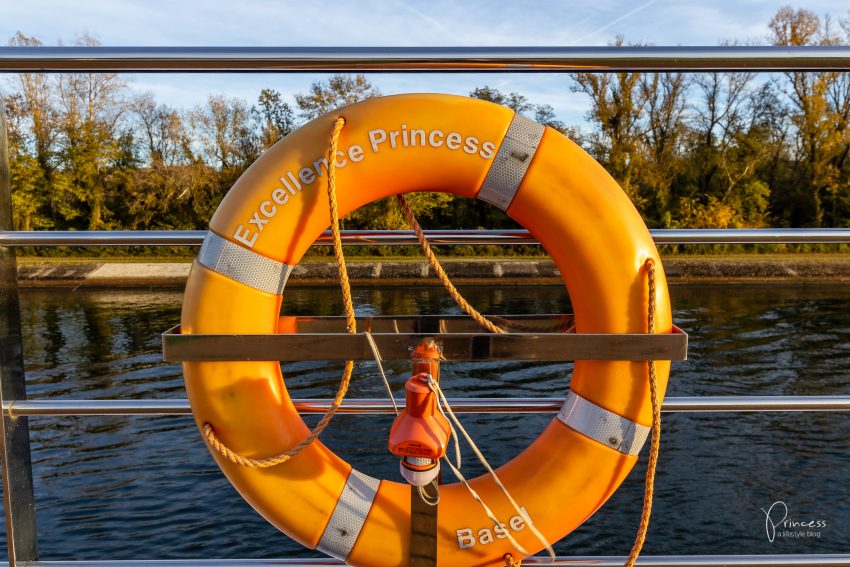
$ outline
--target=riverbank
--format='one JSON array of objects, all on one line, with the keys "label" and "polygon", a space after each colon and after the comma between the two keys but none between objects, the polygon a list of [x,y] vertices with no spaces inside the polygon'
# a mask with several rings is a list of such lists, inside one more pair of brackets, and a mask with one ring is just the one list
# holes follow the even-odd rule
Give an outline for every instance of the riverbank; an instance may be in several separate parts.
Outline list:
[{"label": "riverbank", "polygon": [[[663,259],[668,280],[672,283],[697,282],[776,282],[827,283],[850,282],[850,254],[786,254],[754,255],[669,256]],[[21,258],[18,264],[18,278],[20,287],[183,287],[191,265],[188,261],[135,262],[74,259]],[[551,261],[544,259],[489,258],[483,259],[447,258],[442,262],[448,274],[458,283],[549,284],[560,283],[560,273]],[[355,285],[440,285],[427,262],[416,259],[388,259],[351,257],[348,267],[350,278]],[[293,272],[289,285],[336,285],[336,266],[330,261],[311,261],[300,264]]]}]

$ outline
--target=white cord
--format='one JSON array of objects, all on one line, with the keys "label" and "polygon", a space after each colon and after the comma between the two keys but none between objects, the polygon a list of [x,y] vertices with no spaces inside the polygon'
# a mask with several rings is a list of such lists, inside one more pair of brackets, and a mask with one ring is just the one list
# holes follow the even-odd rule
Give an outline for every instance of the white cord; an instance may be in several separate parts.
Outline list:
[{"label": "white cord", "polygon": [[[525,510],[519,506],[500,479],[454,413],[439,385],[433,378],[429,377],[428,384],[430,389],[436,394],[448,413],[448,415],[463,435],[469,445],[480,462],[491,475],[495,483],[499,487],[514,509],[524,520],[532,532],[545,547],[551,559],[555,561],[555,553],[551,545],[542,533],[538,530]],[[466,486],[485,509],[489,517],[490,511],[460,474],[460,471],[453,466],[450,461],[446,459],[451,469]],[[508,536],[511,541],[523,555],[528,555],[513,539],[508,531]],[[489,518],[497,524],[501,524],[493,517]],[[451,432],[455,433],[454,427]]]},{"label": "white cord", "polygon": [[396,402],[389,382],[386,376],[382,363],[382,358],[373,337],[369,331],[364,331],[363,333],[366,337],[368,343],[371,349],[388,394],[394,408],[396,415],[399,415],[399,410]]},{"label": "white cord", "polygon": [[[440,501],[441,495],[440,497],[439,486],[436,479],[433,479],[428,485],[424,486],[418,486],[417,490],[420,497],[426,504],[433,507],[438,505]],[[429,495],[426,490],[426,486],[430,486],[433,485],[435,489],[435,496]]]},{"label": "white cord", "polygon": [[[463,483],[470,493],[473,498],[479,503],[490,520],[495,526],[499,526],[503,525],[475,490],[470,485],[459,469],[455,467],[447,457],[443,458],[457,478]],[[503,530],[509,541],[522,556],[527,557],[529,554],[515,539],[509,530]]]},{"label": "white cord", "polygon": [[[447,456],[442,457],[453,473],[465,486],[473,497],[481,506],[490,520],[495,526],[503,525],[479,495],[470,485],[460,470],[462,462],[459,440],[455,426],[459,429],[481,463],[488,471],[496,483],[518,514],[522,517],[532,533],[543,543],[552,560],[556,558],[551,545],[542,533],[535,527],[528,513],[517,504],[452,410],[438,383],[428,374],[426,382],[428,386],[438,397],[438,409],[447,420],[454,440],[456,463],[456,467]],[[392,390],[383,368],[380,352],[370,332],[364,331],[388,394],[397,416],[399,410],[393,395]],[[429,495],[423,486],[417,487],[418,492],[423,501],[430,506],[436,506],[440,500],[439,486],[433,481],[436,491],[436,496]],[[509,530],[505,530],[506,537],[519,553],[525,556],[530,555],[512,535]]]}]

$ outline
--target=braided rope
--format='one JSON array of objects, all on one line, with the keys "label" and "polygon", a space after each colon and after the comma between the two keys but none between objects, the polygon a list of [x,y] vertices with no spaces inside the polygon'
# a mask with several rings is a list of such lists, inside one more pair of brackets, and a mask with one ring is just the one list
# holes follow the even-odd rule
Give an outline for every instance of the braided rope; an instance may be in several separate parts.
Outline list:
[{"label": "braided rope", "polygon": [[545,326],[532,326],[493,315],[486,317],[474,308],[460,293],[451,281],[432,249],[419,223],[403,195],[396,195],[397,200],[406,218],[416,234],[419,243],[430,264],[447,291],[462,310],[483,327],[493,333],[504,334],[508,332],[504,328],[515,329],[522,332],[539,333],[567,332],[570,322],[561,321]]},{"label": "braided rope", "polygon": [[[660,406],[658,396],[655,360],[648,360],[649,385],[653,417],[652,422],[652,434],[650,451],[645,480],[645,489],[642,512],[639,526],[632,549],[625,564],[626,567],[634,567],[645,541],[649,525],[654,491],[654,484],[660,445],[661,424]],[[648,296],[647,332],[652,335],[655,331],[656,299],[655,262],[651,259],[647,259],[645,263],[648,281]]]},{"label": "braided rope", "polygon": [[[217,437],[211,424],[206,422],[203,427],[203,436],[210,447],[228,460],[241,466],[257,469],[267,468],[284,463],[297,455],[321,435],[332,419],[347,393],[353,369],[353,361],[346,361],[337,392],[331,405],[307,437],[295,446],[283,453],[275,456],[261,459],[245,457],[231,450]],[[356,334],[356,322],[348,276],[341,243],[337,205],[335,179],[335,165],[339,139],[345,120],[341,117],[335,121],[328,147],[328,180],[327,187],[331,226],[334,242],[334,250],[346,317],[346,327],[349,334]]]},{"label": "braided rope", "polygon": [[507,332],[489,320],[466,301],[451,281],[433,252],[420,225],[408,205],[403,195],[396,195],[397,200],[408,222],[414,230],[420,245],[435,273],[451,296],[462,310],[483,327],[494,334],[503,334]]},{"label": "braided rope", "polygon": [[554,322],[549,325],[542,325],[538,326],[525,324],[519,321],[508,319],[495,315],[490,314],[489,319],[493,322],[509,329],[515,329],[519,331],[533,333],[562,333],[567,332],[570,327],[574,325],[573,319],[569,318]]}]

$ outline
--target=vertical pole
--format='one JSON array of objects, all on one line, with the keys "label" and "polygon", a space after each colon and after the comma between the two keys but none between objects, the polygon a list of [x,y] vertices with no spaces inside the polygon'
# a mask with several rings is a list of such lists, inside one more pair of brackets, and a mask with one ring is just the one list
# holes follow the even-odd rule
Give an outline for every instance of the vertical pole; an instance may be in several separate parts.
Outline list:
[{"label": "vertical pole", "polygon": [[[411,512],[410,567],[436,567],[437,549],[437,530],[438,506],[432,506],[424,502],[415,488],[411,486]],[[428,490],[433,490],[430,486]]]},{"label": "vertical pole", "polygon": [[[3,490],[9,560],[10,566],[38,559],[33,485],[28,421],[26,417],[12,418],[10,413],[3,412],[0,422],[0,451],[2,458]],[[26,392],[17,278],[16,254],[13,248],[0,247],[0,404],[5,401],[11,402],[26,399]],[[11,178],[9,164],[6,115],[4,106],[0,100],[0,230],[12,230]]]},{"label": "vertical pole", "polygon": [[[411,487],[411,526],[410,549],[410,567],[437,567],[437,541],[438,505],[430,505],[423,500],[417,490]],[[435,380],[439,380],[439,370],[440,350],[433,339],[424,339],[414,350],[411,355],[412,361],[412,374],[416,375],[423,372],[430,374]],[[439,328],[435,330],[430,329],[423,332],[439,332]],[[433,491],[433,486],[427,488]]]}]

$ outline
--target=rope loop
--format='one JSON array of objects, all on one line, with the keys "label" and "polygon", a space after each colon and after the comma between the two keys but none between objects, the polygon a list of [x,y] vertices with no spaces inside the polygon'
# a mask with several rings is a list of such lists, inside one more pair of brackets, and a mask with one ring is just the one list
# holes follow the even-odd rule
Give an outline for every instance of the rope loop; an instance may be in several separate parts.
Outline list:
[{"label": "rope loop", "polygon": [[[633,546],[625,565],[627,567],[634,567],[643,547],[648,529],[651,515],[656,470],[660,447],[661,423],[660,406],[657,387],[656,365],[654,360],[647,360],[650,396],[652,408],[652,431],[650,451],[645,480],[645,487],[642,512],[638,529]],[[648,300],[647,311],[647,334],[655,334],[656,298],[656,267],[654,259],[648,258],[644,265],[647,275]]]},{"label": "rope loop", "polygon": [[[353,361],[346,361],[337,391],[331,405],[307,437],[290,449],[278,455],[260,459],[245,457],[232,450],[217,437],[212,425],[208,422],[203,424],[203,436],[209,447],[231,462],[244,467],[259,469],[280,465],[295,457],[321,435],[336,413],[348,391],[354,365]],[[349,280],[342,248],[337,207],[336,190],[336,158],[339,140],[345,121],[344,117],[338,117],[334,123],[328,146],[328,179],[327,188],[330,220],[337,268],[343,299],[346,321],[346,329],[349,334],[357,334],[356,322]],[[369,334],[368,340],[372,340]]]},{"label": "rope loop", "polygon": [[[440,501],[440,490],[436,479],[434,479],[428,485],[415,487],[422,501],[426,504],[433,507],[437,506]],[[434,495],[428,494],[427,489],[428,486],[433,486],[434,490]]]}]

